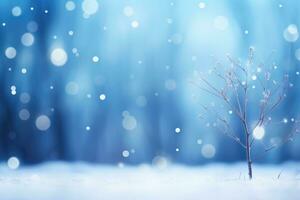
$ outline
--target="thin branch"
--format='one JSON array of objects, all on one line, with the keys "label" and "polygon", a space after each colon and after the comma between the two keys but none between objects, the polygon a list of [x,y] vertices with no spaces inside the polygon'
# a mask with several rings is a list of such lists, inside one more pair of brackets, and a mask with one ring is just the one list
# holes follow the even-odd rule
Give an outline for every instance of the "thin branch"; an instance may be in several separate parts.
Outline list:
[{"label": "thin branch", "polygon": [[297,130],[287,135],[289,136],[286,137],[278,143],[270,145],[269,147],[265,147],[264,150],[266,152],[270,151],[274,149],[278,148],[291,141],[293,141],[294,137],[298,134],[300,133],[300,130],[297,129]]},{"label": "thin branch", "polygon": [[212,110],[206,106],[200,104],[201,107],[208,113],[215,113],[216,117],[216,119],[225,125],[226,129],[227,130],[221,129],[219,131],[227,136],[232,139],[244,148],[247,147],[241,142],[240,138],[238,138],[232,129],[228,121],[220,116],[215,110]]}]

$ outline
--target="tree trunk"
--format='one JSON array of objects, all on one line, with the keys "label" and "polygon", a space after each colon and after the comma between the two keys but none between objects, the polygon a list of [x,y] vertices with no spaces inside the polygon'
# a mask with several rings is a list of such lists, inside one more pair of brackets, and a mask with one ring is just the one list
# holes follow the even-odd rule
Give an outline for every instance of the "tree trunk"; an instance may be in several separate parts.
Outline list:
[{"label": "tree trunk", "polygon": [[249,139],[250,135],[248,132],[246,135],[246,156],[248,168],[248,173],[250,181],[252,178],[252,167],[251,152],[250,141]]}]

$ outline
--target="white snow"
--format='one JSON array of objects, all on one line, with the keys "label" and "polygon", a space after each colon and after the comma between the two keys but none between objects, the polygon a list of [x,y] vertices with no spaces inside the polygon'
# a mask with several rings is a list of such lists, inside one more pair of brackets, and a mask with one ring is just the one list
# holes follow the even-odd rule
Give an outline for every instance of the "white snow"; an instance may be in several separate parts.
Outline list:
[{"label": "white snow", "polygon": [[71,11],[72,11],[76,8],[76,4],[72,1],[67,1],[65,4],[65,6],[66,10]]},{"label": "white snow", "polygon": [[198,6],[200,9],[204,9],[206,6],[205,2],[200,2],[198,5]]},{"label": "white snow", "polygon": [[244,163],[229,165],[217,164],[192,167],[173,165],[163,169],[143,165],[136,167],[129,166],[122,164],[122,168],[118,168],[114,166],[92,165],[81,163],[65,164],[67,163],[50,163],[32,167],[22,167],[17,170],[10,170],[6,164],[0,165],[0,189],[1,199],[11,200],[15,199],[22,200],[51,200],[55,199],[74,200],[81,199],[98,200],[130,200],[134,199],[145,200],[175,200],[179,199],[190,200],[197,200],[201,199],[210,200],[216,199],[245,200],[284,200],[282,199],[294,200],[299,199],[300,185],[300,163],[288,163],[281,165],[274,166],[270,165],[258,166],[254,166],[254,178],[251,182],[247,179],[246,166]]},{"label": "white snow", "polygon": [[16,7],[13,7],[12,11],[11,11],[13,16],[17,17],[21,15],[22,13],[22,9],[18,6],[14,6]]},{"label": "white snow", "polygon": [[209,158],[213,158],[214,157],[216,152],[215,147],[211,144],[206,144],[202,146],[201,151],[202,156],[209,159]]},{"label": "white snow", "polygon": [[35,124],[38,130],[43,131],[45,131],[49,129],[51,125],[51,121],[48,116],[44,115],[39,115],[41,116],[38,116],[35,122]]},{"label": "white snow", "polygon": [[25,92],[24,92],[20,94],[20,102],[24,104],[26,104],[30,102],[31,98],[30,94]]},{"label": "white snow", "polygon": [[21,42],[23,45],[29,47],[27,46],[32,46],[34,42],[34,40],[35,40],[33,35],[30,33],[24,33],[21,38]]},{"label": "white snow", "polygon": [[17,169],[18,168],[20,163],[18,159],[19,158],[13,157],[12,157],[8,159],[7,164],[8,168],[9,168],[13,170]]},{"label": "white snow", "polygon": [[126,158],[127,157],[129,157],[130,153],[128,150],[124,150],[122,153],[122,156]]},{"label": "white snow", "polygon": [[69,95],[77,95],[79,92],[80,88],[77,82],[71,81],[67,83],[65,87],[65,92]]},{"label": "white snow", "polygon": [[260,140],[264,138],[265,134],[265,130],[263,126],[258,126],[254,128],[253,132],[253,136],[256,140]]},{"label": "white snow", "polygon": [[100,100],[103,101],[106,99],[106,95],[104,94],[100,94],[99,97]]},{"label": "white snow", "polygon": [[179,128],[175,128],[175,132],[178,133],[182,132],[181,131],[181,129]]},{"label": "white snow", "polygon": [[283,35],[284,39],[288,42],[295,42],[297,41],[299,37],[298,28],[295,24],[291,24],[284,30]]},{"label": "white snow", "polygon": [[137,119],[127,111],[123,111],[122,115],[123,115],[122,125],[125,130],[131,131],[135,129],[136,129],[137,125]]},{"label": "white snow", "polygon": [[21,109],[19,112],[19,118],[22,120],[28,120],[30,117],[30,113],[27,109],[23,108],[25,109]]},{"label": "white snow", "polygon": [[130,6],[126,6],[125,8],[124,6],[123,13],[124,15],[128,17],[129,17],[133,16],[134,12],[134,9]]},{"label": "white snow", "polygon": [[12,59],[15,58],[15,57],[17,53],[16,49],[13,47],[9,47],[5,50],[5,54],[8,59]]},{"label": "white snow", "polygon": [[82,8],[83,12],[87,15],[92,15],[96,13],[97,13],[99,7],[98,2],[97,0],[84,0],[82,3]]},{"label": "white snow", "polygon": [[131,23],[132,28],[138,28],[139,26],[139,22],[137,20],[133,20]]},{"label": "white snow", "polygon": [[57,48],[55,49],[51,52],[51,56],[50,58],[52,63],[56,66],[60,67],[64,65],[67,61],[68,60],[68,56],[65,50],[61,48]]},{"label": "white snow", "polygon": [[16,95],[16,87],[17,86],[13,85],[11,87],[11,93],[12,95]]},{"label": "white snow", "polygon": [[92,61],[96,63],[100,61],[98,60],[100,60],[98,56],[93,56]]},{"label": "white snow", "polygon": [[21,71],[22,74],[26,74],[27,73],[27,69],[26,68],[22,68]]}]

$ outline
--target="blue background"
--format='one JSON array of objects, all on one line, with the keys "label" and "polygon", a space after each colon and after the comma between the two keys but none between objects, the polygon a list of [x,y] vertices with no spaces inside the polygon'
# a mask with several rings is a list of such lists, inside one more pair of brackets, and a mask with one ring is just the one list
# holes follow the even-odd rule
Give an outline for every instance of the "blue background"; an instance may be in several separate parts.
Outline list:
[{"label": "blue background", "polygon": [[[199,102],[209,100],[210,96],[192,85],[190,81],[195,73],[207,70],[215,60],[228,65],[225,55],[229,54],[238,59],[245,60],[250,46],[255,47],[255,59],[267,65],[277,65],[279,74],[289,72],[293,86],[289,91],[288,97],[274,115],[279,119],[297,118],[299,111],[299,80],[297,73],[299,62],[294,54],[300,46],[299,41],[291,42],[286,41],[283,34],[286,28],[292,24],[300,26],[300,2],[296,0],[285,1],[269,0],[222,0],[205,0],[205,8],[198,7],[201,1],[185,0],[172,1],[166,0],[100,0],[97,12],[86,19],[82,7],[82,1],[74,1],[76,8],[71,11],[65,10],[66,1],[55,0],[51,1],[0,0],[0,159],[5,160],[12,156],[16,156],[24,163],[36,163],[52,160],[81,160],[100,163],[116,163],[123,162],[133,164],[151,162],[156,156],[162,156],[173,162],[192,164],[199,164],[214,161],[228,162],[244,160],[245,152],[236,143],[225,137],[199,118],[202,111]],[[300,140],[295,141],[266,154],[258,141],[253,152],[254,161],[263,162],[279,162],[289,160],[299,160]],[[56,67],[51,61],[51,52],[56,48],[63,48],[69,57],[63,67]],[[36,119],[41,115],[49,116],[51,127],[44,132],[36,128]],[[34,36],[34,44],[29,47],[22,45],[21,38],[25,32],[31,32]],[[215,155],[209,159],[203,156],[202,147],[208,144],[214,145]],[[8,59],[5,55],[6,48],[12,46],[17,50],[16,58]],[[276,135],[271,131],[266,130],[264,141],[267,145]],[[29,120],[21,120],[18,113],[25,108],[30,114]],[[22,10],[22,14],[17,17],[12,15],[12,9],[18,5]],[[30,101],[26,103],[20,101],[22,92],[30,95]],[[134,11],[132,16],[126,16],[123,9],[129,5]],[[283,125],[276,131],[287,132],[292,128],[288,125]],[[11,94],[11,85],[16,85],[16,95]],[[122,154],[123,150],[130,151],[130,156],[125,158]],[[37,30],[28,27],[28,22],[37,26]],[[99,99],[100,93],[106,95],[104,102]],[[131,23],[136,20],[140,24],[135,28]],[[91,58],[98,56],[100,61],[95,63]],[[26,74],[20,73],[24,66],[27,70]],[[176,127],[181,129],[180,133],[175,132]],[[70,36],[69,31],[75,33]]]}]

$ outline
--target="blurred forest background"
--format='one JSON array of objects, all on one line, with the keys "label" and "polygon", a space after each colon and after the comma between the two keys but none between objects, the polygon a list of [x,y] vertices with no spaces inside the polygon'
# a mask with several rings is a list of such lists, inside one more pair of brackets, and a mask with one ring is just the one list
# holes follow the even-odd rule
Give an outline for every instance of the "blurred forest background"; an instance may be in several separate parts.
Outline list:
[{"label": "blurred forest background", "polygon": [[198,116],[202,111],[198,102],[210,98],[207,94],[193,86],[190,81],[195,73],[209,69],[217,61],[227,65],[226,54],[245,62],[250,46],[254,48],[256,62],[275,67],[279,74],[289,73],[291,84],[287,98],[273,117],[283,121],[282,126],[267,130],[263,141],[258,141],[253,152],[254,162],[275,163],[290,160],[300,160],[300,139],[294,141],[271,152],[264,153],[261,143],[271,143],[277,140],[283,132],[288,132],[292,127],[291,119],[297,118],[300,110],[299,101],[299,80],[300,48],[298,30],[300,23],[300,4],[298,0],[283,1],[277,0],[262,1],[258,0],[162,0],[84,0],[80,1],[52,0],[0,0],[0,160],[6,160],[14,155],[23,163],[37,163],[45,161],[60,160],[74,161],[79,160],[100,163],[126,163],[133,164],[168,161],[189,164],[198,164],[215,161],[222,162],[244,161],[245,153],[237,144],[220,134],[208,123],[201,121]]}]

